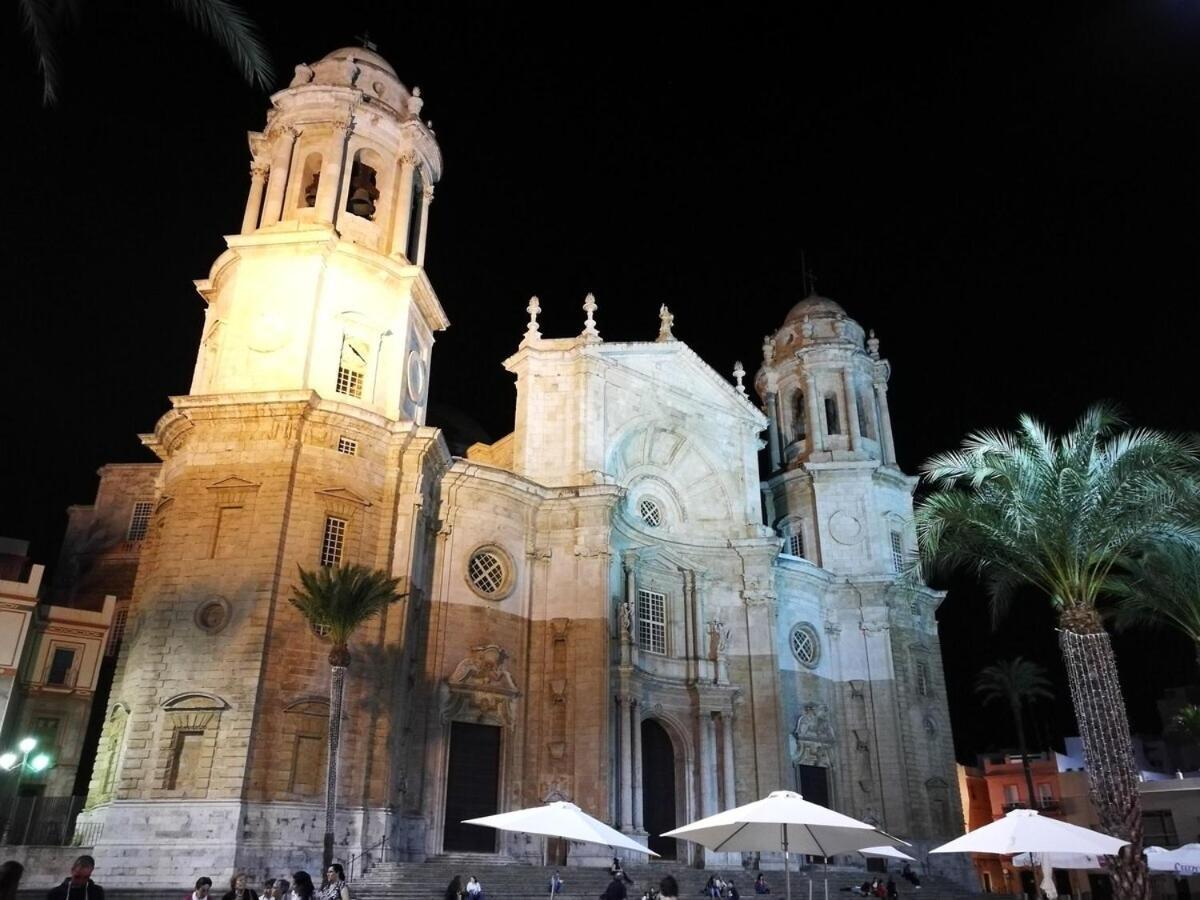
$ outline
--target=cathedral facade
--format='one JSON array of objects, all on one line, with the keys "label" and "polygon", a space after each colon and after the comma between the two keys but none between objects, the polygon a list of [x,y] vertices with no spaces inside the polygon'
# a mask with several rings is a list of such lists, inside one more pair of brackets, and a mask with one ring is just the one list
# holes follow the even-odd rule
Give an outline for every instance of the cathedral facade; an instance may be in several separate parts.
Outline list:
[{"label": "cathedral facade", "polygon": [[466,851],[540,860],[542,844],[460,824],[466,818],[566,798],[684,864],[736,861],[658,834],[785,787],[926,847],[962,830],[935,614],[941,595],[899,577],[913,543],[911,478],[896,466],[880,345],[830,299],[805,297],[766,340],[751,399],[740,364],[730,382],[674,337],[668,310],[645,342],[605,340],[589,296],[577,336],[542,336],[536,298],[505,367],[517,380],[513,432],[455,458],[425,416],[435,333],[450,324],[423,266],[429,211],[443,163],[433,133],[420,118],[422,101],[373,50],[349,47],[298,69],[290,86],[274,95],[264,131],[250,135],[251,183],[242,228],[197,287],[208,306],[192,384],[142,440],[162,460],[138,505],[146,519],[124,636],[84,815],[106,885],[146,885],[238,870],[275,873],[320,864],[329,701],[328,645],[288,602],[300,568],[358,562],[403,578],[405,595],[353,641],[342,735],[336,853],[343,860],[388,841],[389,855],[413,860]]}]

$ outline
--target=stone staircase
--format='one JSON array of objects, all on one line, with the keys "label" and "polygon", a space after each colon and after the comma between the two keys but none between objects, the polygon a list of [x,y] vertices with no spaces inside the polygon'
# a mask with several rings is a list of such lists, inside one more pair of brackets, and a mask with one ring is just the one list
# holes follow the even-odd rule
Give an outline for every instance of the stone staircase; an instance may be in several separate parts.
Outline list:
[{"label": "stone staircase", "polygon": [[[485,900],[548,900],[548,884],[555,867],[532,866],[493,855],[458,854],[434,858],[424,863],[379,863],[350,885],[353,900],[442,900],[445,889],[454,875],[477,877],[483,886]],[[635,883],[627,887],[630,900],[637,900],[648,887],[657,887],[663,876],[673,874],[680,886],[679,900],[703,900],[704,887],[712,873],[734,881],[743,900],[758,900],[753,891],[754,873],[738,867],[697,869],[668,861],[643,864],[626,864],[626,872]],[[557,900],[597,900],[611,879],[606,870],[598,868],[558,867],[564,886]],[[975,895],[949,880],[935,876],[922,877],[922,887],[917,891],[894,870],[901,900],[961,900]],[[829,900],[848,900],[855,895],[843,890],[875,877],[877,873],[858,868],[831,866],[828,872]],[[824,869],[819,866],[792,872],[792,900],[808,900],[811,891],[812,900],[824,900]],[[765,870],[774,900],[783,900],[785,878],[781,870]]]}]

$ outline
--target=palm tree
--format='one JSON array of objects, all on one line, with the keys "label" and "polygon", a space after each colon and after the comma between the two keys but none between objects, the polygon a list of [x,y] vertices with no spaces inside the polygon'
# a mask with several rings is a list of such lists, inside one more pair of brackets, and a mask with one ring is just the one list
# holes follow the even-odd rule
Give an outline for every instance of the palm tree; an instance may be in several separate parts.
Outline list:
[{"label": "palm tree", "polygon": [[1030,416],[1021,416],[1016,432],[978,432],[968,436],[961,449],[932,458],[922,467],[923,478],[935,489],[916,509],[920,561],[930,568],[972,570],[987,581],[995,608],[1004,610],[1019,585],[1032,585],[1046,595],[1057,612],[1060,644],[1087,765],[1091,797],[1105,829],[1131,842],[1110,870],[1121,900],[1145,900],[1150,883],[1142,854],[1142,823],[1128,721],[1111,644],[1096,605],[1117,564],[1150,545],[1200,543],[1200,520],[1193,514],[1197,496],[1197,444],[1150,430],[1116,431],[1123,423],[1109,406],[1090,407],[1067,435],[1056,438]]},{"label": "palm tree", "polygon": [[985,703],[1002,702],[1008,705],[1015,723],[1019,750],[1021,756],[1030,808],[1034,808],[1035,794],[1028,754],[1023,717],[1023,706],[1038,699],[1053,699],[1051,685],[1043,667],[1031,661],[1017,657],[1011,660],[1002,660],[981,670],[975,683],[975,692],[983,697]]},{"label": "palm tree", "polygon": [[1200,706],[1192,705],[1187,705],[1180,708],[1170,720],[1168,724],[1167,731],[1194,747],[1200,744]]},{"label": "palm tree", "polygon": [[331,671],[324,848],[324,869],[332,864],[341,719],[343,706],[345,675],[351,659],[348,644],[358,628],[401,597],[396,590],[400,579],[362,565],[348,564],[340,567],[321,567],[314,572],[300,569],[301,588],[295,588],[291,601],[315,631],[327,638],[332,645],[329,655]]},{"label": "palm tree", "polygon": [[[221,45],[230,56],[246,81],[261,88],[269,88],[273,77],[266,51],[249,16],[232,0],[170,0],[170,5],[196,28]],[[18,0],[22,21],[34,48],[43,81],[43,103],[48,106],[56,101],[59,82],[57,51],[57,33],[73,19],[79,0]]]},{"label": "palm tree", "polygon": [[1169,625],[1184,633],[1195,644],[1196,662],[1200,666],[1200,550],[1187,544],[1165,544],[1148,548],[1125,562],[1121,570],[1111,581],[1107,591],[1119,600],[1115,617],[1117,627]]}]

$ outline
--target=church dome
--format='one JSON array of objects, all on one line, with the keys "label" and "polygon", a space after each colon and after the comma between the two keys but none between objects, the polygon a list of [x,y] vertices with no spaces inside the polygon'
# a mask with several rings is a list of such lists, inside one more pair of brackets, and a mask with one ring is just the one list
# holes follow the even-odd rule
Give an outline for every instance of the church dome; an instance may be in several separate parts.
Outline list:
[{"label": "church dome", "polygon": [[361,66],[368,66],[383,72],[394,78],[398,79],[397,73],[384,57],[369,49],[362,47],[343,47],[332,52],[323,57],[321,63],[327,60],[352,61]]},{"label": "church dome", "polygon": [[841,317],[847,317],[845,310],[836,302],[828,298],[815,294],[811,294],[791,309],[784,320],[785,324],[801,322],[807,317],[813,318],[826,316]]}]

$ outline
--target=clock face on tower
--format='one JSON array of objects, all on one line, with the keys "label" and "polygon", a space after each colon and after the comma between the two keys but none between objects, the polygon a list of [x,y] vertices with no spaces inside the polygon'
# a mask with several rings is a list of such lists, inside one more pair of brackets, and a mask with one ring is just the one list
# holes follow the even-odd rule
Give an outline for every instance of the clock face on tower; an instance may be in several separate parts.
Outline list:
[{"label": "clock face on tower", "polygon": [[427,367],[418,350],[412,350],[408,356],[407,365],[407,387],[410,399],[417,404],[422,404],[427,386]]},{"label": "clock face on tower", "polygon": [[287,322],[277,315],[267,312],[260,312],[252,321],[250,325],[248,344],[251,350],[263,353],[268,353],[276,351],[283,347],[290,339],[290,328]]}]

